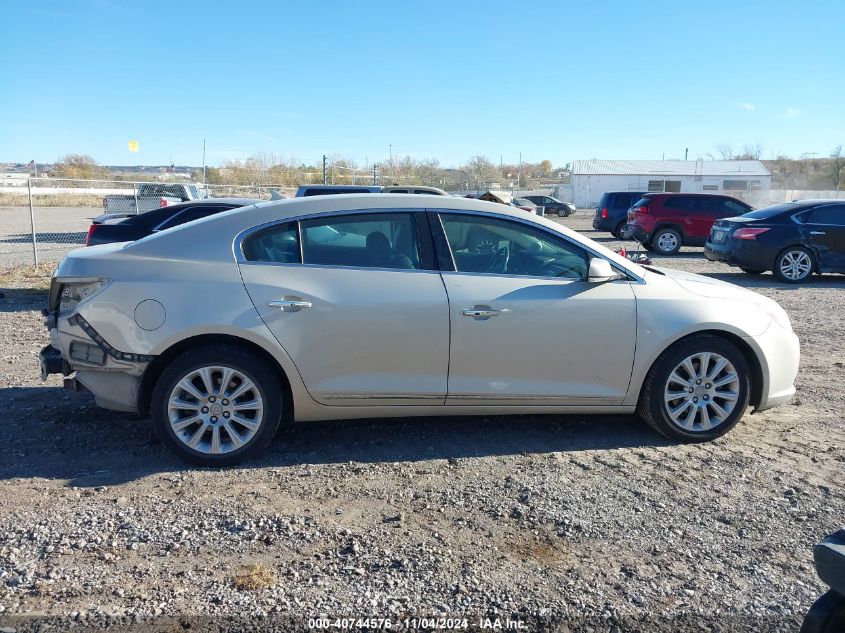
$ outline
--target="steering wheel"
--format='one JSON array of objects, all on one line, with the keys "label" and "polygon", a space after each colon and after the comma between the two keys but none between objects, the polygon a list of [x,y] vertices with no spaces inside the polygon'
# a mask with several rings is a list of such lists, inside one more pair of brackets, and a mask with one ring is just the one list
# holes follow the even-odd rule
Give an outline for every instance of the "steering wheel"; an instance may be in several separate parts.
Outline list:
[{"label": "steering wheel", "polygon": [[507,245],[498,249],[491,260],[490,269],[490,273],[506,273],[510,256],[510,251]]}]

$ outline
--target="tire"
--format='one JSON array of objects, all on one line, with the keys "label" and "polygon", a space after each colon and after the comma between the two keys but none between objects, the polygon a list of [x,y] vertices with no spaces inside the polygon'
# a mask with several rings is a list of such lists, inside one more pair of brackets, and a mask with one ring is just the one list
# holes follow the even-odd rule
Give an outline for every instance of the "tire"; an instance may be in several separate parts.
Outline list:
[{"label": "tire", "polygon": [[747,274],[752,275],[760,275],[764,273],[766,271],[762,270],[753,269],[745,268],[741,268],[742,271]]},{"label": "tire", "polygon": [[663,255],[673,255],[679,251],[683,243],[681,235],[677,230],[670,228],[662,228],[655,232],[650,241],[654,251]]},{"label": "tire", "polygon": [[618,223],[616,227],[610,232],[615,238],[620,239],[624,239],[622,235],[622,231],[626,225],[625,221]]},{"label": "tire", "polygon": [[655,252],[656,250],[650,242],[647,243],[642,243],[643,248],[647,251],[650,252]]},{"label": "tire", "polygon": [[777,279],[785,283],[795,284],[807,281],[812,275],[816,267],[812,253],[806,248],[799,246],[790,246],[779,253],[775,260],[773,268],[773,272]]},{"label": "tire", "polygon": [[[660,355],[649,371],[643,384],[637,409],[639,416],[651,427],[667,437],[686,442],[701,442],[716,439],[731,430],[743,416],[749,402],[751,385],[751,370],[743,354],[735,345],[720,337],[708,334],[692,335],[673,344]],[[690,376],[687,366],[691,367],[695,376]],[[702,375],[701,367],[706,361],[706,369]],[[721,369],[716,366],[725,361]],[[679,397],[669,399],[674,393]]]},{"label": "tire", "polygon": [[[228,346],[203,346],[184,352],[169,364],[158,379],[152,393],[151,412],[155,432],[168,449],[183,460],[196,465],[221,467],[237,464],[262,452],[269,444],[278,430],[285,402],[276,372],[263,360],[240,348]],[[172,397],[184,406],[170,407]],[[224,396],[228,394],[235,395],[231,402]],[[191,439],[196,441],[196,447],[188,446]],[[219,384],[228,374],[226,386]],[[206,387],[210,378],[211,388]],[[194,422],[184,423],[193,418]]]}]

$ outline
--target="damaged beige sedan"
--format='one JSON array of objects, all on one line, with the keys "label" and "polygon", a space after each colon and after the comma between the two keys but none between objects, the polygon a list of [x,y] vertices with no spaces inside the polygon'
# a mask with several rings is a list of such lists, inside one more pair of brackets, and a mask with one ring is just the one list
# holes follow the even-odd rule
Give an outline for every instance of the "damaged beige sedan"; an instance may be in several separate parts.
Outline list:
[{"label": "damaged beige sedan", "polygon": [[54,273],[45,316],[51,340],[41,353],[42,375],[62,373],[68,386],[88,389],[101,407],[150,415],[164,444],[184,460],[203,465],[232,465],[266,449],[282,421],[446,415],[636,413],[657,431],[682,441],[704,441],[723,435],[737,423],[749,406],[762,410],[786,401],[793,393],[799,357],[798,340],[784,311],[769,298],[711,278],[635,264],[555,222],[492,203],[444,196],[361,194],[311,197],[256,204],[165,230],[137,241],[78,249],[66,256]]}]

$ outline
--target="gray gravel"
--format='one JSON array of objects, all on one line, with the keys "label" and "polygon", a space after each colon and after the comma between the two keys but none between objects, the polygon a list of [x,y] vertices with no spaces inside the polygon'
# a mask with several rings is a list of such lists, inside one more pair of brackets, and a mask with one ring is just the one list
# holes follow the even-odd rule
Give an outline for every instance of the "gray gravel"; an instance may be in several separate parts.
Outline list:
[{"label": "gray gravel", "polygon": [[[183,628],[194,617],[192,629],[291,626],[290,616],[461,616],[528,617],[532,627],[565,621],[570,630],[619,631],[691,630],[796,631],[809,605],[825,590],[813,572],[811,546],[845,521],[845,426],[843,411],[845,283],[833,275],[796,288],[706,262],[698,249],[684,249],[680,256],[657,262],[734,281],[778,300],[788,312],[804,346],[796,399],[780,408],[747,418],[726,437],[706,445],[678,445],[659,437],[632,416],[549,416],[381,420],[299,424],[282,432],[264,458],[239,468],[219,471],[187,468],[169,455],[153,437],[148,420],[98,409],[89,396],[61,391],[58,379],[38,382],[37,352],[47,339],[38,313],[45,295],[8,289],[0,304],[0,398],[4,415],[0,430],[0,627],[34,631],[46,624],[22,616],[51,616],[56,630],[79,625],[132,627],[157,622]],[[238,589],[233,579],[243,567],[254,563],[269,571],[273,580],[263,589]],[[562,220],[613,247],[620,245],[590,231],[587,216]]]}]

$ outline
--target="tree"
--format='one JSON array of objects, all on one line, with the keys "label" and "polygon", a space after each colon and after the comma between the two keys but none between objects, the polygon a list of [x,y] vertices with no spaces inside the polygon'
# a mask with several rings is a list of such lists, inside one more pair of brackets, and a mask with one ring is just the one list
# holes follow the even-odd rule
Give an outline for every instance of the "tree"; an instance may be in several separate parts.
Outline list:
[{"label": "tree", "polygon": [[830,156],[831,159],[830,176],[836,191],[839,191],[840,184],[842,173],[845,168],[845,156],[843,156],[843,149],[841,144],[833,149]]},{"label": "tree", "polygon": [[469,160],[463,168],[469,175],[471,187],[479,190],[487,188],[493,182],[497,181],[498,177],[498,170],[490,160],[483,156],[477,155]]},{"label": "tree", "polygon": [[743,154],[736,158],[747,160],[759,160],[762,156],[763,152],[763,148],[762,144],[758,141],[753,144],[746,144],[743,149]]},{"label": "tree", "polygon": [[94,158],[88,155],[74,154],[69,154],[59,159],[55,167],[55,171],[58,177],[72,179],[93,179],[102,178],[106,171],[100,166]]},{"label": "tree", "polygon": [[716,146],[716,151],[722,160],[731,160],[735,158],[734,150],[732,144],[723,142]]}]

